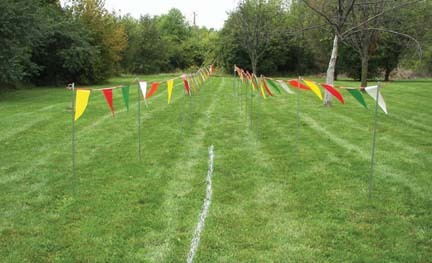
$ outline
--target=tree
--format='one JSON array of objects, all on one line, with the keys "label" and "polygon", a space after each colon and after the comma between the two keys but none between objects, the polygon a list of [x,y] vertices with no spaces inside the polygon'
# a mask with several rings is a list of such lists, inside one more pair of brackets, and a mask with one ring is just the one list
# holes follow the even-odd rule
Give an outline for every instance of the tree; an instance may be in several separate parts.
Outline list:
[{"label": "tree", "polygon": [[63,84],[68,82],[77,81],[81,83],[87,82],[81,77],[86,75],[86,71],[98,54],[96,47],[90,45],[90,40],[88,32],[75,20],[71,13],[63,9],[53,1],[45,1],[39,9],[39,13],[41,33],[41,37],[33,47],[32,50],[31,62],[38,66],[38,70],[31,76],[30,81],[38,85],[53,84]]},{"label": "tree", "polygon": [[40,24],[37,16],[36,9],[32,8],[36,2],[30,0],[23,0],[19,1],[9,0],[1,0],[0,5],[0,86],[13,86],[18,82],[37,71],[37,65],[31,62],[31,54],[32,48],[40,38],[41,32],[39,25]]},{"label": "tree", "polygon": [[161,35],[157,25],[157,21],[153,18],[147,15],[148,16],[142,16],[138,21],[130,17],[126,17],[122,19],[123,23],[125,26],[128,37],[129,44],[127,49],[125,50],[124,55],[123,67],[127,72],[139,74],[157,73],[168,67],[168,61],[165,42],[161,39]]},{"label": "tree", "polygon": [[[370,34],[369,37],[362,38],[358,38],[361,42],[358,46],[360,47],[362,54],[368,54],[370,45],[374,38],[374,31],[378,29],[368,26],[378,20],[385,14],[390,11],[395,10],[420,1],[421,0],[407,1],[401,1],[397,4],[393,4],[387,8],[378,8],[386,3],[390,3],[386,0],[375,0],[371,1],[367,0],[348,0],[328,1],[320,1],[302,0],[308,7],[319,15],[323,17],[326,22],[333,28],[334,36],[332,52],[327,72],[327,77],[326,82],[329,84],[333,84],[334,80],[334,75],[338,53],[339,42],[343,40],[349,35],[360,33],[364,35]],[[330,93],[326,91],[324,101],[324,105],[330,106],[332,101],[332,97]],[[369,12],[371,6],[377,6],[375,12]],[[347,28],[347,22],[350,18],[353,23]],[[363,60],[367,60],[368,56],[365,55]],[[358,3],[359,8],[354,7]],[[356,11],[354,15],[352,13]]]},{"label": "tree", "polygon": [[282,16],[282,2],[277,0],[270,0],[266,1],[262,0],[245,0],[240,2],[235,12],[231,15],[239,33],[236,35],[240,44],[244,47],[249,57],[253,73],[257,75],[257,66],[272,38],[277,34],[281,33],[277,25],[278,17]]},{"label": "tree", "polygon": [[[325,21],[332,27],[334,35],[332,50],[330,59],[327,70],[326,83],[332,85],[333,85],[338,54],[338,51],[340,39],[343,33],[343,30],[346,22],[353,9],[356,0],[338,0],[336,4],[334,1],[317,1],[318,3],[313,4],[312,1],[302,0],[308,7],[324,18]],[[324,105],[331,106],[332,100],[332,96],[329,92],[325,91],[324,101]],[[322,6],[318,7],[319,3]]]},{"label": "tree", "polygon": [[82,79],[86,82],[90,83],[94,83],[103,81],[114,74],[119,71],[119,65],[122,58],[122,54],[127,45],[127,39],[125,30],[119,19],[114,14],[110,14],[104,7],[104,0],[75,0],[73,3],[72,10],[73,14],[77,19],[80,24],[88,33],[91,46],[95,47],[98,54],[91,62],[89,70]]},{"label": "tree", "polygon": [[168,58],[168,67],[163,70],[169,71],[186,68],[188,64],[187,58],[184,53],[184,45],[186,40],[191,37],[191,32],[189,26],[180,10],[173,8],[168,13],[156,18],[158,27],[161,37],[164,42],[166,46],[166,50]]}]

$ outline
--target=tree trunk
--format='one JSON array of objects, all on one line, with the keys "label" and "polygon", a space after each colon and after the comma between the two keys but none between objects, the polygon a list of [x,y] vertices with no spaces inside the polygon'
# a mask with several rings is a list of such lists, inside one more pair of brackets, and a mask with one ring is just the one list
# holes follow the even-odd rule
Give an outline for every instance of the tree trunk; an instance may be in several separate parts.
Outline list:
[{"label": "tree trunk", "polygon": [[383,80],[387,82],[390,81],[390,75],[392,70],[388,69],[386,69],[385,72],[385,80]]},{"label": "tree trunk", "polygon": [[367,53],[366,54],[362,54],[361,59],[361,87],[365,87],[367,86],[368,68],[368,63],[369,57]]},{"label": "tree trunk", "polygon": [[[327,71],[326,83],[332,85],[334,84],[334,80],[336,64],[338,53],[338,45],[339,41],[337,33],[334,38],[332,52]],[[323,102],[324,106],[331,106],[332,104],[332,96],[326,89]]]},{"label": "tree trunk", "polygon": [[255,60],[250,61],[252,62],[252,70],[254,75],[258,74],[257,73],[257,61]]}]

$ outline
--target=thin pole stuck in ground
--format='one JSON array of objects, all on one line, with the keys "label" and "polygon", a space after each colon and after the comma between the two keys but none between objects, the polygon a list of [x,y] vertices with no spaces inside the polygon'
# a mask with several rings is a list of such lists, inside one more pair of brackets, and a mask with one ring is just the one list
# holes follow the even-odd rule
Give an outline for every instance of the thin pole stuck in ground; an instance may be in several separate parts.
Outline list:
[{"label": "thin pole stuck in ground", "polygon": [[378,109],[378,105],[380,90],[380,83],[378,83],[376,98],[375,110],[374,121],[373,140],[372,143],[371,157],[370,172],[368,186],[368,198],[371,199],[372,197],[373,184],[374,164],[375,153],[376,139],[377,125]]}]

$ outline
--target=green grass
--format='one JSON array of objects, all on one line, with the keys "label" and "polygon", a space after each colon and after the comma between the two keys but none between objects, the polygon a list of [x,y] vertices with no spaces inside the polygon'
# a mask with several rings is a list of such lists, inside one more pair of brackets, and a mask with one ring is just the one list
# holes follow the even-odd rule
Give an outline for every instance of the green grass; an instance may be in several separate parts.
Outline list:
[{"label": "green grass", "polygon": [[[335,101],[333,108],[324,108],[312,93],[300,92],[300,120],[298,148],[296,141],[296,96],[286,94],[262,101],[258,115],[258,100],[255,96],[252,115],[246,113],[244,101],[233,95],[233,79],[228,77],[215,77],[207,81],[198,96],[184,101],[180,81],[174,91],[173,103],[167,106],[166,89],[164,84],[149,102],[149,108],[142,108],[142,141],[143,161],[138,160],[137,104],[137,86],[132,86],[130,112],[125,111],[120,90],[114,92],[116,115],[113,119],[101,93],[92,94],[87,110],[76,124],[76,183],[72,177],[71,164],[71,93],[63,88],[41,88],[0,94],[0,262],[185,262],[205,193],[205,179],[207,171],[208,148],[212,143],[215,148],[213,199],[195,262],[430,262],[432,255],[432,138],[431,80],[391,83],[381,90],[389,109],[389,116],[379,111],[373,200],[367,198],[374,111],[373,100],[366,95],[369,111],[363,108],[345,92],[346,106]],[[118,78],[111,81],[112,85],[128,82],[134,79]],[[165,75],[144,77],[148,79],[166,79]]]}]

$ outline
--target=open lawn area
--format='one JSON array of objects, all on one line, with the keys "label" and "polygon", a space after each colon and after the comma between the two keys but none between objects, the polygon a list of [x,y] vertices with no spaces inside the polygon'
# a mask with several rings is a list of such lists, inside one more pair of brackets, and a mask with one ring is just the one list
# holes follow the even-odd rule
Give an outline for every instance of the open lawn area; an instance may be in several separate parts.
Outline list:
[{"label": "open lawn area", "polygon": [[[365,94],[369,109],[365,109],[345,91],[345,106],[334,100],[334,107],[325,107],[312,92],[302,91],[299,96],[299,125],[297,130],[297,96],[284,93],[268,99],[249,98],[240,97],[232,77],[214,76],[207,80],[196,97],[183,97],[183,82],[176,81],[172,103],[167,105],[166,83],[148,100],[148,108],[141,102],[142,160],[138,160],[137,84],[132,85],[130,92],[130,110],[126,111],[120,89],[114,91],[115,118],[111,113],[101,92],[91,94],[87,110],[76,123],[76,181],[72,175],[71,138],[71,90],[51,87],[0,93],[0,262],[185,262],[205,196],[209,146],[214,145],[213,197],[194,262],[432,262],[432,80],[397,81],[384,85],[381,92],[387,104],[388,116],[379,109],[372,200],[367,199],[375,102]],[[114,78],[104,87],[132,82],[133,78]],[[170,75],[144,76],[148,80],[168,79]],[[338,82],[345,85],[359,86],[358,82]]]}]

